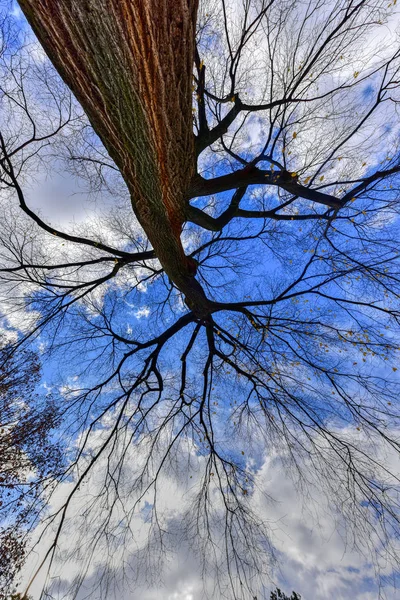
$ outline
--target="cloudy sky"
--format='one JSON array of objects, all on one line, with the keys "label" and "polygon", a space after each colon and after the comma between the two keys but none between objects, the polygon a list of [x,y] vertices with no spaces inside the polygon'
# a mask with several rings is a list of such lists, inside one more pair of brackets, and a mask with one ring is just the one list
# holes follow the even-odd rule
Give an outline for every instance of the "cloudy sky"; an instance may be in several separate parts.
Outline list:
[{"label": "cloudy sky", "polygon": [[[267,499],[261,494],[256,494],[253,500],[259,515],[268,523],[272,542],[276,553],[277,564],[271,571],[271,581],[265,580],[265,597],[269,598],[269,591],[277,585],[288,593],[295,589],[306,600],[325,600],[330,597],[339,600],[376,600],[381,592],[382,597],[394,600],[400,596],[400,592],[390,582],[391,570],[381,564],[382,585],[377,584],[375,567],[367,550],[364,557],[359,550],[352,548],[350,537],[338,518],[334,519],[324,496],[318,489],[314,489],[307,503],[303,501],[291,478],[285,473],[279,460],[267,458],[258,473],[260,482],[265,485],[264,491],[273,498]],[[118,568],[120,559],[110,561],[110,556],[101,551],[95,552],[80,593],[76,596],[82,600],[89,588],[104,577],[104,568],[112,565],[109,577],[108,598],[116,597],[122,600],[203,600],[206,588],[211,598],[223,598],[214,588],[215,580],[211,577],[202,578],[199,572],[199,560],[185,544],[172,545],[172,550],[161,571],[157,556],[142,563],[139,549],[145,545],[149,530],[145,500],[133,524],[134,541],[128,542],[123,552],[123,561],[135,571],[135,565],[145,565],[147,581],[121,588],[122,575]],[[78,519],[80,514],[93,493],[97,483],[91,481],[70,509],[74,517],[66,529],[61,541],[61,547],[72,549],[75,543],[79,545],[90,539],[101,519],[96,523],[95,518]],[[172,530],[183,514],[185,507],[185,491],[180,483],[173,478],[163,481],[161,504],[166,516],[166,527],[170,526]],[[82,565],[81,561],[64,555],[60,565],[53,574],[53,591],[62,596],[69,589]],[[33,596],[41,587],[41,577],[32,588]],[[59,489],[58,494],[65,497],[68,489]],[[83,538],[76,534],[76,529],[84,533]],[[389,580],[385,582],[385,575],[389,576]],[[25,575],[31,570],[27,567]]]},{"label": "cloudy sky", "polygon": [[[144,498],[131,524],[132,534],[122,546],[111,544],[115,552],[112,556],[102,544],[91,550],[91,541],[107,515],[103,505],[97,513],[88,508],[101,483],[101,473],[106,463],[99,461],[95,472],[75,497],[69,510],[67,525],[60,538],[61,552],[56,560],[49,585],[57,598],[72,599],[70,591],[78,581],[86,557],[93,554],[76,597],[82,600],[90,588],[101,584],[101,593],[110,600],[203,600],[206,593],[217,600],[223,597],[215,586],[216,579],[211,571],[202,575],[199,558],[190,543],[177,535],[182,520],[186,518],[193,481],[182,481],[177,475],[163,476],[159,499],[165,531],[171,538],[171,551],[160,564],[158,552],[151,556],[143,552],[150,535],[151,496]],[[384,556],[372,559],[368,547],[364,556],[360,547],[356,548],[345,523],[332,509],[332,504],[313,479],[309,496],[304,497],[298,483],[284,467],[280,456],[260,448],[256,466],[248,465],[256,471],[259,488],[249,501],[257,515],[268,524],[269,539],[277,561],[270,564],[270,579],[265,578],[262,598],[269,599],[269,591],[278,586],[288,593],[295,589],[305,600],[377,600],[380,593],[389,600],[400,599],[400,591],[393,587],[392,571],[384,562]],[[90,196],[76,173],[54,172],[52,176],[39,170],[31,177],[27,193],[29,204],[50,222],[66,229],[94,232],[108,221],[116,199],[122,216],[126,210],[124,186],[117,179],[112,190],[104,188]],[[395,13],[384,28],[371,37],[370,47],[364,47],[365,54],[371,61],[375,60],[374,50],[394,35],[399,21]],[[29,581],[48,546],[48,538],[46,533],[34,549],[23,572],[24,582]],[[68,495],[72,484],[67,482],[60,485],[51,501],[50,512],[57,509]],[[149,312],[145,299],[142,306],[126,304],[133,318],[142,322],[148,318]],[[104,234],[110,243],[117,242],[121,232],[108,222]],[[44,580],[40,573],[29,591],[35,600],[39,597]],[[248,128],[248,145],[258,142],[259,124],[254,123]],[[123,571],[138,576],[139,583],[123,586]],[[353,168],[359,174],[365,171],[363,163],[350,157],[347,168]],[[62,394],[77,381],[72,373],[57,390]],[[38,44],[32,40],[36,62],[46,62],[46,58]],[[64,251],[50,242],[44,242],[52,256],[62,256]],[[21,327],[21,312],[9,317],[8,326]],[[15,3],[12,9],[13,17],[25,28],[23,16]],[[124,517],[117,511],[114,516],[116,533]],[[340,74],[344,79],[358,67],[352,64]],[[43,386],[57,385],[51,371]],[[384,457],[398,471],[397,456]],[[379,137],[384,124],[379,122],[371,134]],[[140,455],[132,449],[131,464],[140,462]],[[120,491],[129,507],[129,488]],[[372,537],[369,545],[380,551],[379,542]],[[133,235],[140,231],[136,222],[132,227]],[[314,131],[308,131],[307,141],[313,140]],[[202,456],[193,456],[199,462],[201,471]],[[299,147],[306,142],[298,136]],[[377,155],[382,151],[382,146],[377,146]],[[326,124],[328,134],[333,125]],[[376,579],[377,569],[382,579]],[[3,311],[8,311],[4,300]],[[120,279],[121,287],[127,283]],[[104,423],[105,432],[109,424]]]}]

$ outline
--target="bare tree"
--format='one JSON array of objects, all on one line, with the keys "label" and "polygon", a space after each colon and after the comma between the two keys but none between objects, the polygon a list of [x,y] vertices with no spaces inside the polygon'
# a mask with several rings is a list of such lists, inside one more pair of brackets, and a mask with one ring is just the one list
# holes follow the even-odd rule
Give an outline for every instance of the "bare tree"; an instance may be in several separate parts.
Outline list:
[{"label": "bare tree", "polygon": [[[246,598],[255,596],[271,572],[274,554],[267,523],[253,504],[263,486],[258,474],[261,459],[271,453],[292,475],[307,498],[323,486],[331,508],[344,522],[348,543],[399,563],[394,544],[399,524],[398,472],[384,458],[399,451],[398,432],[399,234],[398,225],[400,154],[398,142],[399,43],[383,43],[396,16],[396,3],[341,0],[336,2],[212,1],[79,1],[21,0],[19,4],[54,66],[77,99],[72,98],[47,61],[35,62],[32,46],[4,20],[1,101],[4,108],[0,136],[0,183],[5,201],[17,201],[20,211],[5,215],[1,260],[3,303],[27,320],[13,349],[15,355],[40,342],[50,365],[67,355],[69,368],[60,368],[63,397],[61,437],[69,441],[67,465],[53,469],[49,485],[40,491],[44,508],[36,544],[43,552],[34,577],[53,572],[78,552],[82,569],[71,585],[76,594],[87,585],[86,575],[98,552],[108,552],[109,564],[98,568],[93,590],[106,598],[113,569],[117,580],[138,574],[125,563],[123,550],[136,541],[134,521],[145,500],[149,508],[146,554],[139,547],[134,561],[141,576],[149,562],[165,557],[172,537],[198,551],[205,573],[212,572],[221,597]],[[89,184],[92,193],[115,195],[111,213],[90,227],[63,230],[33,211],[27,200],[35,169],[65,168]],[[159,495],[167,474],[184,487],[179,523],[159,508]],[[72,520],[81,532],[81,520],[93,538],[89,550],[84,539],[64,548],[64,532]],[[56,483],[69,491],[58,505]],[[59,593],[49,582],[46,594]]]}]

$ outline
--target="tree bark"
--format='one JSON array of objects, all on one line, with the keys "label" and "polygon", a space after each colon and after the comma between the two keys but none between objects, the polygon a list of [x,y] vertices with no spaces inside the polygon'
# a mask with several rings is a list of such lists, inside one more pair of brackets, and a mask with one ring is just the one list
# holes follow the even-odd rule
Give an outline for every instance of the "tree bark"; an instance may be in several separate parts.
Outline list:
[{"label": "tree bark", "polygon": [[184,253],[180,238],[189,186],[196,172],[196,162],[192,118],[192,76],[195,48],[195,31],[198,0],[20,0],[20,6],[49,57],[84,109],[92,125],[120,170],[131,195],[133,209],[166,273],[186,297],[189,305],[199,313],[207,312],[208,302],[200,285],[194,278],[194,264]]}]

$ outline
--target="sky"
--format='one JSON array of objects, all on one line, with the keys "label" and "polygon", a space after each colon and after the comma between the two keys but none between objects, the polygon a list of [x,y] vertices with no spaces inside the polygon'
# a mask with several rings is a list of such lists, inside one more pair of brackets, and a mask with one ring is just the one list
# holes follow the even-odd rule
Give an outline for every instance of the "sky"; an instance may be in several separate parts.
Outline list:
[{"label": "sky", "polygon": [[[367,551],[365,556],[351,547],[351,540],[346,540],[342,522],[333,518],[322,493],[316,489],[312,492],[313,500],[304,505],[292,478],[285,473],[278,458],[268,457],[262,465],[259,474],[267,494],[271,494],[275,501],[268,501],[261,494],[255,500],[259,514],[268,522],[276,555],[277,563],[271,572],[271,581],[265,580],[266,594],[277,585],[288,594],[293,590],[298,592],[304,600],[324,600],[331,597],[340,600],[377,600],[379,593],[375,570]],[[220,597],[213,587],[214,581],[212,577],[202,578],[199,572],[199,560],[183,543],[174,549],[160,576],[159,563],[147,565],[145,571],[150,582],[119,588],[115,591],[112,585],[108,591],[110,597],[117,597],[123,600],[201,600],[205,597],[204,588],[208,589],[209,597]],[[163,508],[168,505],[169,524],[172,530],[176,519],[180,519],[183,513],[182,490],[176,481],[165,482],[162,497]],[[144,509],[134,523],[135,541],[124,550],[124,564],[134,566],[139,563],[135,545],[143,543],[148,532]],[[53,589],[59,593],[69,588],[80,565],[73,561],[62,563],[56,573]],[[110,564],[110,559],[99,551],[94,558],[95,564],[89,570],[86,580],[88,585],[100,580],[105,566]],[[399,597],[399,592],[389,581],[384,582],[380,591],[393,600]],[[64,546],[71,548],[75,540],[73,528],[68,528],[64,538]],[[85,491],[72,512],[76,515],[85,505]],[[96,524],[90,520],[84,527],[88,539]],[[84,586],[77,598],[84,598],[86,591]],[[40,578],[32,590],[40,589]],[[118,558],[113,564],[118,574]],[[123,577],[119,574],[115,579],[120,583]]]},{"label": "sky", "polygon": [[[122,544],[118,536],[125,517],[118,507],[108,528],[117,537],[109,542],[113,552],[100,540],[97,547],[91,547],[91,541],[107,515],[107,502],[91,507],[91,501],[101,487],[108,459],[102,456],[93,473],[74,498],[60,544],[62,551],[54,566],[50,588],[56,598],[83,600],[91,587],[96,585],[107,600],[203,600],[206,596],[222,600],[223,594],[215,587],[217,579],[211,570],[203,576],[190,525],[190,502],[195,484],[200,478],[205,459],[200,449],[188,443],[185,456],[176,456],[176,470],[162,476],[159,498],[167,546],[171,547],[161,570],[158,551],[144,552],[152,532],[150,519],[152,494],[144,496],[131,521],[132,534]],[[376,578],[376,566],[367,548],[356,547],[350,531],[325,494],[317,478],[312,478],[309,493],[305,497],[295,473],[287,469],[284,452],[264,445],[255,435],[253,453],[243,458],[246,468],[257,475],[259,486],[251,495],[249,502],[256,515],[266,523],[270,542],[276,560],[269,558],[261,598],[269,598],[269,591],[279,585],[288,595],[294,589],[305,600],[377,600],[380,593],[389,600],[400,599],[400,591],[394,587],[392,569],[380,558],[381,581]],[[100,234],[111,245],[141,237],[141,228],[131,217],[126,191],[119,175],[110,171],[97,189],[87,192],[96,174],[91,171],[89,180],[77,169],[68,171],[56,155],[68,147],[62,133],[53,147],[43,150],[41,161],[51,161],[52,171],[46,170],[40,161],[35,162],[24,183],[29,204],[54,226],[95,236]],[[138,330],[142,336],[155,328],[153,306],[162,287],[142,285],[138,294],[130,294],[130,288],[142,274],[138,269],[125,274],[118,274],[114,287],[102,288],[92,302],[108,307],[117,298],[121,312],[115,322],[126,335]],[[43,387],[71,400],[75,388],[86,385],[94,376],[92,371],[84,378],[82,364],[90,355],[90,350],[63,355],[62,349],[50,356],[44,355],[52,336],[45,333],[35,342],[45,358]],[[364,54],[347,63],[336,77],[352,77],[364,55],[366,68],[373,68],[377,48],[395,36],[400,16],[395,11],[382,31],[378,29],[363,48]],[[335,123],[327,120],[292,137],[293,153],[300,169],[310,148],[324,131],[327,146],[329,136],[335,134]],[[9,311],[16,298],[6,285],[1,297],[2,312],[7,314],[6,326],[20,332],[29,327],[36,314],[22,305],[15,313]],[[80,127],[84,119],[78,106],[74,105],[75,122],[67,128],[66,136],[75,136],[76,148],[105,158],[101,143]],[[376,162],[381,159],[384,146],[397,136],[396,129],[382,137],[383,128],[397,116],[389,109],[386,124],[380,116],[359,142],[367,149],[374,139]],[[128,513],[132,504],[129,485],[144,458],[140,448],[130,445],[124,465],[124,481],[119,492]],[[36,251],[41,249],[47,258],[79,257],[82,250],[39,236],[35,242]],[[370,168],[348,150],[348,160],[336,164],[326,176],[334,179],[342,168],[360,176]],[[22,574],[24,582],[30,579],[46,547],[46,532],[29,558]],[[261,141],[260,122],[250,120],[242,145],[251,149]],[[65,480],[57,489],[50,501],[50,511],[57,509],[67,496],[73,484]],[[91,437],[87,450],[89,456],[111,428],[113,423],[104,418],[98,431]],[[211,165],[212,157],[205,153],[200,166],[205,176],[224,172],[225,164]],[[173,382],[174,362],[182,343],[180,339],[171,345],[165,365]],[[31,36],[34,64],[48,68],[46,56]],[[75,597],[71,591],[88,556],[93,556]],[[13,3],[11,13],[21,30],[28,30],[18,5]],[[261,278],[264,269],[270,277],[279,263],[257,266],[251,275]],[[63,341],[79,326],[74,315],[63,326]],[[181,315],[186,308],[177,299],[165,321]],[[44,578],[40,574],[29,591],[35,600],[39,597]],[[398,473],[398,455],[394,453],[382,459]],[[124,587],[122,570],[137,576],[138,582]],[[189,249],[199,241],[188,230],[185,242]],[[222,272],[220,284],[228,290],[235,286]],[[230,3],[233,27],[239,12],[238,4]],[[248,88],[250,94],[260,73],[250,73]],[[227,200],[220,196],[208,209],[212,213]],[[30,91],[34,94],[39,80],[37,73],[32,76]],[[231,452],[239,452],[234,439],[225,441]],[[242,293],[250,274],[245,273],[237,293]],[[3,202],[4,220],[14,214]],[[347,433],[350,437],[359,435],[352,422]],[[380,551],[378,539],[371,537],[371,548]],[[49,99],[39,96],[37,110],[41,109]],[[211,2],[202,7],[202,14],[219,4]],[[218,65],[218,53],[211,47],[211,59]],[[215,495],[215,519],[222,513]],[[186,467],[188,455],[196,466],[192,471]],[[69,437],[72,450],[80,442]],[[48,102],[48,119],[55,106]],[[76,558],[72,552],[81,547],[81,555]],[[21,286],[21,297],[31,292]],[[101,364],[98,373],[103,374],[107,365]],[[18,128],[18,115],[10,127]],[[112,395],[115,390],[107,388],[105,395]],[[84,436],[88,429],[82,428],[79,436]],[[253,200],[257,201],[257,190],[253,190]],[[263,48],[259,46],[255,49],[261,56]],[[322,89],[331,82],[322,81]],[[32,538],[40,535],[40,526]],[[194,365],[190,376],[196,377]]]}]

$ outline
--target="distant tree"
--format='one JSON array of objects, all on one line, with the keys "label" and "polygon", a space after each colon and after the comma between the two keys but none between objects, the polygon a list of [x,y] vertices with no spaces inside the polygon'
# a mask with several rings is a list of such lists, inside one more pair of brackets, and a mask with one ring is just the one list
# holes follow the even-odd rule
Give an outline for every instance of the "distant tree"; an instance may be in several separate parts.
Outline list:
[{"label": "distant tree", "polygon": [[[253,597],[264,586],[275,560],[268,521],[257,505],[266,484],[260,475],[267,459],[292,477],[306,499],[324,497],[348,545],[373,553],[376,563],[399,567],[399,474],[391,455],[398,457],[400,416],[398,368],[400,326],[400,137],[399,132],[400,52],[392,21],[397,19],[397,3],[386,0],[202,0],[20,0],[20,5],[52,64],[29,32],[24,37],[9,10],[2,20],[0,79],[1,306],[19,336],[9,352],[18,365],[30,349],[41,354],[63,396],[60,435],[68,444],[67,465],[40,460],[25,428],[4,432],[7,447],[16,447],[14,471],[26,474],[9,496],[23,515],[8,525],[10,554],[22,562],[18,537],[40,519],[35,548],[42,554],[33,577],[45,577],[49,594],[71,560],[82,570],[69,584],[72,596],[91,583],[98,596],[109,597],[110,582],[157,572],[173,541],[197,553],[200,573],[213,575],[220,594],[231,599]],[[67,173],[94,198],[106,198],[110,209],[85,225],[56,226],[32,206],[35,182]],[[160,487],[174,481],[179,518],[162,504]],[[48,411],[51,427],[57,421],[50,406],[23,418],[35,432],[37,420]],[[145,520],[147,543],[137,549],[136,516]],[[38,460],[38,486],[28,486],[27,463]],[[68,494],[50,494],[57,484]],[[85,577],[96,565],[96,578]]]},{"label": "distant tree", "polygon": [[[48,395],[38,395],[36,388],[40,380],[40,366],[38,358],[32,351],[25,350],[17,355],[10,353],[10,346],[5,345],[0,350],[0,455],[1,459],[0,478],[0,600],[8,600],[10,596],[5,593],[10,592],[14,579],[24,561],[26,545],[29,531],[37,522],[37,517],[43,501],[42,495],[46,487],[51,488],[50,474],[52,479],[60,468],[63,462],[59,447],[51,439],[51,433],[58,423],[58,417],[53,398]],[[19,598],[19,594],[12,594],[11,598]]]},{"label": "distant tree", "polygon": [[275,591],[271,591],[270,600],[301,600],[301,596],[295,592],[293,591],[290,597],[288,596],[278,588],[277,587]]}]

